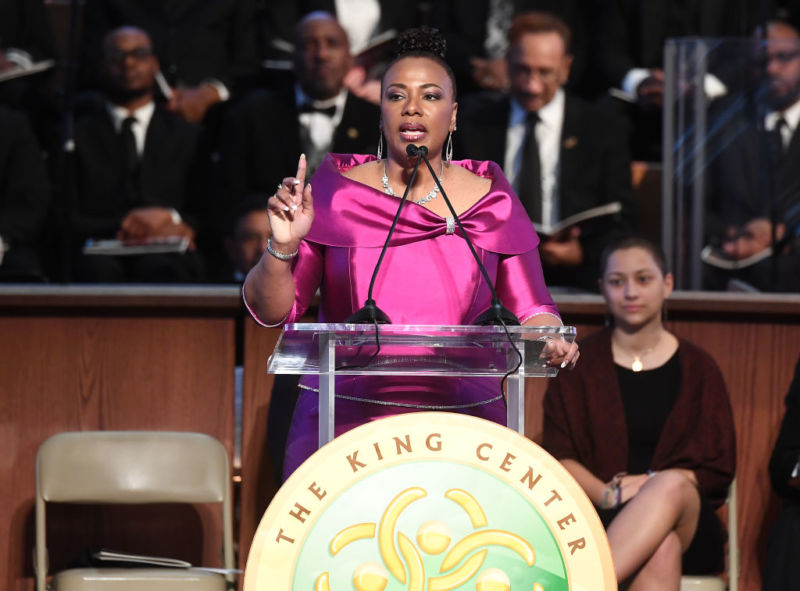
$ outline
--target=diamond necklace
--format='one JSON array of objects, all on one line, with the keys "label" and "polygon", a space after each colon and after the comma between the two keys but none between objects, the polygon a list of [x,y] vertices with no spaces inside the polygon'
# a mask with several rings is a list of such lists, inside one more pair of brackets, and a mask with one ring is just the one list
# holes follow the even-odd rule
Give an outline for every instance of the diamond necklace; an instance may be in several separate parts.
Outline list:
[{"label": "diamond necklace", "polygon": [[[439,185],[441,182],[443,174],[443,168],[444,164],[442,161],[441,168],[438,178],[439,183],[435,183],[433,189],[425,196],[415,202],[420,205],[428,202],[435,198],[439,192]],[[397,195],[389,185],[388,178],[386,171],[386,163],[384,160],[383,167],[383,174],[381,180],[384,191],[388,195],[397,197]]]}]

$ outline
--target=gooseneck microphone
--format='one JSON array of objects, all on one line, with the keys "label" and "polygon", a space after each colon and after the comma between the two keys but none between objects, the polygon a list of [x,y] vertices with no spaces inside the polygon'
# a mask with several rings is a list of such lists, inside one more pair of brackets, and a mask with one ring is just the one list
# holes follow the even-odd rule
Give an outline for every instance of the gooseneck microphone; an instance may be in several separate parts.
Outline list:
[{"label": "gooseneck microphone", "polygon": [[[369,285],[367,299],[364,306],[345,319],[345,323],[362,324],[391,324],[391,321],[387,314],[377,307],[376,303],[372,296],[374,286],[378,272],[400,216],[402,208],[406,201],[411,187],[415,179],[421,159],[418,158],[414,166],[408,183],[398,206],[395,216],[376,264]],[[406,150],[408,155],[417,155],[416,152],[412,154],[411,149],[417,146],[409,145]]]},{"label": "gooseneck microphone", "polygon": [[467,233],[464,229],[458,216],[453,207],[427,157],[428,153],[428,147],[409,144],[407,148],[407,154],[414,156],[418,156],[417,165],[420,159],[424,160],[451,214],[459,228],[492,294],[490,307],[476,318],[475,323],[479,325],[520,325],[519,319],[509,310],[503,306],[491,280]]}]

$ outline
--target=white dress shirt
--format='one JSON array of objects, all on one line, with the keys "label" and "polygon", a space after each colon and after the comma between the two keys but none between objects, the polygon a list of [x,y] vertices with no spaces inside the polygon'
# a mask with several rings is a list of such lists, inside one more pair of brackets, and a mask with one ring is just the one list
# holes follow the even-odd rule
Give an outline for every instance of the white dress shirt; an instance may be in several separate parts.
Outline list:
[{"label": "white dress shirt", "polygon": [[[565,96],[563,89],[559,89],[551,101],[538,111],[540,120],[536,127],[536,137],[539,149],[542,181],[542,224],[554,224],[560,220],[559,202],[559,187],[558,183],[559,171],[560,145],[564,118]],[[507,132],[504,171],[515,190],[522,159],[522,153],[528,112],[512,99]]]},{"label": "white dress shirt", "polygon": [[335,130],[341,121],[348,92],[344,89],[334,98],[319,101],[313,100],[306,95],[297,84],[295,88],[296,103],[299,108],[301,104],[310,103],[319,108],[335,107],[335,115],[331,117],[323,113],[312,112],[300,113],[297,119],[300,125],[307,134],[315,149],[327,151],[332,142]]},{"label": "white dress shirt", "polygon": [[140,157],[143,155],[147,130],[151,121],[155,108],[155,103],[151,101],[145,105],[137,109],[132,112],[123,107],[109,103],[107,105],[108,111],[111,117],[115,132],[119,134],[124,120],[132,115],[136,119],[131,128],[136,142],[137,152]]},{"label": "white dress shirt", "polygon": [[765,130],[770,131],[774,130],[779,119],[783,118],[786,123],[781,130],[782,145],[784,150],[788,147],[792,137],[800,121],[800,101],[797,101],[783,111],[774,111],[769,113],[765,118],[764,126]]}]

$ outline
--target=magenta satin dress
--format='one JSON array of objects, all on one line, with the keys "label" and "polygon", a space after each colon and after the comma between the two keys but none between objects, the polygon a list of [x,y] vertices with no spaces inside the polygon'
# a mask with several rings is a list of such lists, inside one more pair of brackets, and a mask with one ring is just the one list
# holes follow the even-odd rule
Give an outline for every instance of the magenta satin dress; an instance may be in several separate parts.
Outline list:
[{"label": "magenta satin dress", "polygon": [[[321,292],[319,322],[341,322],[365,303],[372,273],[399,204],[399,199],[342,176],[339,172],[375,159],[371,156],[330,154],[322,163],[311,180],[314,196],[315,221],[300,249],[293,272],[296,285],[296,301],[286,323],[300,319],[319,286]],[[449,234],[447,220],[411,201],[404,208],[376,281],[373,296],[379,308],[386,312],[394,324],[448,325],[469,324],[490,305],[491,295],[459,229]],[[527,215],[497,164],[467,160],[453,163],[492,180],[490,191],[459,217],[488,272],[503,304],[523,322],[538,314],[557,314],[557,310],[545,286],[537,248],[538,238]],[[368,421],[414,409],[341,399],[338,395],[422,406],[464,405],[494,398],[499,394],[499,379],[363,376],[343,376],[336,383],[336,435]],[[287,443],[284,473],[287,477],[317,448],[318,430],[318,384],[316,376],[304,376]],[[506,418],[502,400],[463,411],[504,424]]]}]

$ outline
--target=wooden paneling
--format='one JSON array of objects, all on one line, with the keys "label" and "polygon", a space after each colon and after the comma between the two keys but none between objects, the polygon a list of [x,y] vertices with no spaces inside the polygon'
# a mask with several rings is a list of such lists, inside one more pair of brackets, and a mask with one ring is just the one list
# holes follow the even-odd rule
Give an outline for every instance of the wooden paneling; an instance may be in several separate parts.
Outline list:
[{"label": "wooden paneling", "polygon": [[[0,536],[0,584],[9,589],[31,589],[32,579],[34,460],[39,443],[55,432],[76,429],[172,429],[208,432],[233,450],[233,407],[234,325],[240,310],[238,290],[125,288],[113,289],[64,288],[0,289],[0,446],[0,510],[7,534]],[[673,295],[669,303],[669,329],[705,347],[719,363],[730,391],[738,439],[739,509],[742,574],[741,590],[758,591],[766,538],[778,507],[765,469],[783,411],[783,402],[800,349],[800,297],[686,293]],[[245,321],[241,484],[239,488],[239,561],[244,565],[255,528],[277,487],[267,448],[267,426],[273,377],[266,373],[266,362],[279,334],[279,329],[265,329]],[[145,532],[161,518],[150,514],[123,514],[122,519],[136,527],[125,534],[125,543],[207,564],[219,564],[213,533],[218,524],[207,506],[183,511],[181,541],[176,544],[171,524],[164,521],[155,537]],[[90,528],[83,508],[53,512],[54,566],[62,563],[111,528],[111,516],[102,513],[100,524]],[[566,323],[577,325],[580,337],[603,326],[605,306],[598,296],[561,296],[556,298]],[[533,440],[541,440],[541,400],[547,381],[528,381],[527,433]]]},{"label": "wooden paneling", "polygon": [[[38,447],[49,435],[66,430],[129,429],[198,431],[214,436],[233,451],[233,426],[234,311],[239,308],[236,290],[219,301],[217,292],[202,306],[202,294],[189,293],[183,302],[179,294],[151,291],[150,295],[125,293],[64,293],[62,298],[51,291],[35,291],[26,295],[6,290],[0,291],[0,433],[0,491],[3,533],[0,537],[0,586],[8,590],[33,588],[31,556],[33,545],[34,463]],[[194,563],[219,565],[219,515],[209,506],[106,510],[60,506],[49,512],[51,565],[59,569],[85,548],[98,545],[105,534],[131,551],[146,551],[188,559]]]},{"label": "wooden paneling", "polygon": [[[775,518],[778,502],[771,489],[767,472],[767,463],[783,412],[783,403],[800,350],[800,297],[727,294],[677,293],[669,300],[667,327],[678,335],[701,345],[715,358],[725,378],[730,394],[737,434],[739,513],[739,537],[741,570],[740,587],[741,591],[759,591],[765,552],[766,537]],[[250,421],[249,428],[265,429],[271,379],[262,370],[271,345],[276,339],[277,330],[254,327],[249,333],[246,348],[254,347],[257,353],[253,362],[260,375],[249,382],[257,390],[248,394],[246,380],[244,400],[253,400],[257,421]],[[606,306],[598,296],[565,296],[555,297],[566,324],[576,325],[580,339],[604,327]],[[526,387],[526,434],[535,441],[541,441],[542,418],[541,403],[548,380],[530,379]],[[244,546],[255,531],[259,516],[246,517],[245,513],[256,506],[243,507],[240,543]],[[248,433],[245,425],[246,438],[256,443],[248,448],[265,454],[266,433]],[[265,491],[274,486],[274,481],[255,470],[260,490]],[[258,507],[267,506],[267,499],[260,497]],[[257,464],[264,461],[251,458],[244,463]]]},{"label": "wooden paneling", "polygon": [[239,561],[244,569],[251,544],[260,520],[278,486],[269,454],[267,441],[268,429],[268,420],[274,376],[267,373],[267,360],[278,340],[280,329],[260,327],[250,319],[245,322],[244,377],[242,402],[243,408],[242,433],[242,464],[241,505],[239,527]]}]

